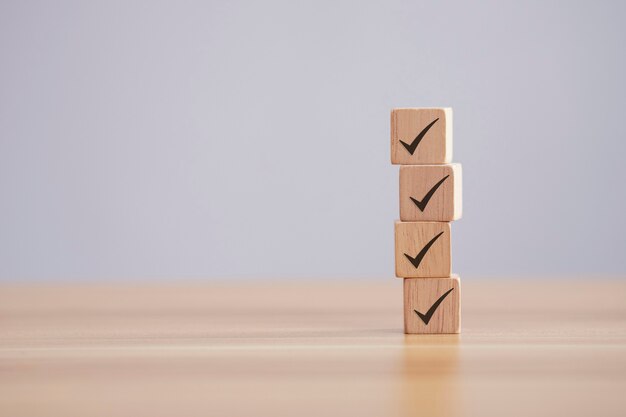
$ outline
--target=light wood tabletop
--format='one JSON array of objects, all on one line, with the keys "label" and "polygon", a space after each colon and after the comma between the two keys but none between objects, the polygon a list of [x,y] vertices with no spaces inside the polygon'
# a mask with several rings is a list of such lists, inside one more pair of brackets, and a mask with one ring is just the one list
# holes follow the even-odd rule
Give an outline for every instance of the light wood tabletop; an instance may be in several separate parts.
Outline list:
[{"label": "light wood tabletop", "polygon": [[288,416],[397,416],[412,415],[526,416],[549,415],[586,416],[626,416],[626,280],[462,280],[462,335],[404,335],[402,331],[402,281],[390,278],[376,281],[317,280],[156,283],[0,285],[0,416],[8,416]]}]

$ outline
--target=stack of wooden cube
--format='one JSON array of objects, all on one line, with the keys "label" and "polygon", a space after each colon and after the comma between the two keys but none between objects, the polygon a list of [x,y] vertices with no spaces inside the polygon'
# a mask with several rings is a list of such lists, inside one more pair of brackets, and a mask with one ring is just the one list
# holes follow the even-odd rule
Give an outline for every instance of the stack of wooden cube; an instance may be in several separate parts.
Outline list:
[{"label": "stack of wooden cube", "polygon": [[404,333],[460,333],[460,278],[451,273],[451,222],[460,218],[462,213],[462,175],[461,164],[452,164],[452,108],[398,108],[391,111],[391,163],[400,165],[400,221],[395,222],[395,268],[396,276],[404,279]]}]

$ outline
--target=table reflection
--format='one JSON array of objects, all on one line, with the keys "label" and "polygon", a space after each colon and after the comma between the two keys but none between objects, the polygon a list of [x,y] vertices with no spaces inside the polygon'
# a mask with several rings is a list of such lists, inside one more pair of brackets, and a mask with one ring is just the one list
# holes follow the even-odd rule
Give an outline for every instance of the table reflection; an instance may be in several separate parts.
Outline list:
[{"label": "table reflection", "polygon": [[401,358],[401,379],[400,398],[401,415],[413,416],[418,415],[441,416],[452,416],[458,414],[458,406],[460,401],[459,382],[459,351],[460,335],[405,335],[404,348]]}]

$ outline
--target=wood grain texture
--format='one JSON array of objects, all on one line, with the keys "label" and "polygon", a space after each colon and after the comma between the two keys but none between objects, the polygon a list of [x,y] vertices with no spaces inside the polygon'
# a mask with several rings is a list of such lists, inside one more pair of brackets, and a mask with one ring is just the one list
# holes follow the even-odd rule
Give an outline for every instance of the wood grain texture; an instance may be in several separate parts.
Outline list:
[{"label": "wood grain texture", "polygon": [[[460,164],[446,164],[444,165],[409,165],[400,167],[399,184],[400,188],[399,197],[400,221],[453,221],[462,218],[462,168]],[[427,195],[440,181],[444,181],[436,189],[424,207],[420,207],[412,198],[423,204]]]},{"label": "wood grain texture", "polygon": [[[391,111],[391,163],[403,165],[428,164],[441,164],[451,162],[453,137],[452,128],[452,108],[396,108]],[[400,142],[400,140],[410,145],[420,133],[432,122],[438,119],[423,137],[412,155]]]},{"label": "wood grain texture", "polygon": [[[461,289],[459,275],[454,275],[448,278],[408,278],[403,280],[404,306],[404,329],[406,334],[450,334],[459,333],[461,324],[460,313],[460,297]],[[449,292],[433,312],[427,323],[419,317],[415,310],[425,315],[437,300],[448,292]]]},{"label": "wood grain texture", "polygon": [[0,415],[13,417],[102,416],[327,416],[522,416],[624,416],[626,412],[626,281],[582,277],[557,280],[531,278],[463,281],[463,335],[404,335],[402,320],[402,281],[381,277],[376,280],[331,280],[299,281],[294,279],[262,281],[140,283],[0,285]]},{"label": "wood grain texture", "polygon": [[[395,221],[395,273],[397,277],[404,278],[429,277],[451,277],[451,227],[449,222],[405,222]],[[440,232],[441,234],[424,254],[417,268],[405,255],[415,258]]]}]

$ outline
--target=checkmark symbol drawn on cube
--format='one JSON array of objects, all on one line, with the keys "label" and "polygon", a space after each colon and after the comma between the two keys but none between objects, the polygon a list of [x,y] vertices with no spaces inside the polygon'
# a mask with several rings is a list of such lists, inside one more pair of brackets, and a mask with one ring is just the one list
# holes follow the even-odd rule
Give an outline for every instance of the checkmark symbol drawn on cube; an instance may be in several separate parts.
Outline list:
[{"label": "checkmark symbol drawn on cube", "polygon": [[410,198],[413,202],[418,208],[423,213],[428,203],[434,194],[437,190],[445,181],[449,176],[450,175],[446,175],[446,176],[433,186],[428,192],[422,199],[421,201],[411,197]]},{"label": "checkmark symbol drawn on cube", "polygon": [[434,313],[440,305],[450,292],[452,292],[454,288],[452,288],[442,295],[430,308],[425,314],[420,313],[419,311],[415,310],[414,311],[420,318],[424,323],[427,326],[432,317]]},{"label": "checkmark symbol drawn on cube", "polygon": [[412,142],[411,144],[407,144],[407,143],[401,140],[400,141],[400,142],[410,154],[411,155],[413,155],[421,141],[429,130],[439,119],[440,118],[437,118],[423,129],[415,138]]},{"label": "checkmark symbol drawn on cube", "polygon": [[418,268],[422,260],[430,248],[435,242],[444,232],[442,231],[429,241],[423,248],[415,257],[411,257],[411,256],[405,253],[404,254],[404,255],[411,263],[416,269]]}]

